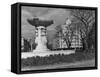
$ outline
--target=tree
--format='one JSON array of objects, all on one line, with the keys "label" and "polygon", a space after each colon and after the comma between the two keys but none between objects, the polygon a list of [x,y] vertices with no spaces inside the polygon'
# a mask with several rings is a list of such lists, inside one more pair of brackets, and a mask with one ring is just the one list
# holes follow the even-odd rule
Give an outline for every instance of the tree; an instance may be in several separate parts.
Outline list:
[{"label": "tree", "polygon": [[[55,28],[57,31],[56,35],[55,36],[59,38],[59,37],[65,41],[69,49],[71,46],[72,39],[74,35],[74,29],[72,25],[73,24],[70,24],[66,26],[66,24],[62,25],[66,27],[65,28],[64,31],[61,25],[59,25]],[[60,34],[60,35],[59,36],[59,34]]]},{"label": "tree", "polygon": [[[71,9],[71,15],[74,16],[78,21],[79,19],[79,22],[83,25],[79,26],[78,25],[80,33],[82,38],[82,40],[85,45],[86,50],[88,50],[88,35],[92,27],[94,22],[95,22],[95,11],[89,10],[82,10],[76,9],[78,10]],[[77,24],[79,24],[78,22]]]},{"label": "tree", "polygon": [[24,47],[23,52],[29,52],[30,50],[30,44],[25,38],[24,41]]},{"label": "tree", "polygon": [[46,45],[48,49],[52,50],[53,49],[52,45],[47,37],[47,44]]},{"label": "tree", "polygon": [[65,34],[63,34],[63,39],[65,40],[68,47],[69,49],[71,46],[71,45],[74,34],[75,31],[72,25],[73,24],[68,24],[70,25],[67,25],[65,29],[66,29]]},{"label": "tree", "polygon": [[88,35],[88,45],[90,49],[91,47],[95,49],[95,24],[94,22],[93,26]]}]

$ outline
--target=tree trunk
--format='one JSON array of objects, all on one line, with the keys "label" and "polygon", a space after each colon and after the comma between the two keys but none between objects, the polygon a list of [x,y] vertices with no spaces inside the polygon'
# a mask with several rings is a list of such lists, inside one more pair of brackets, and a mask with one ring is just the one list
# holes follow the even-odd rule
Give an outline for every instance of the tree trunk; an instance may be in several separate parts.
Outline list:
[{"label": "tree trunk", "polygon": [[71,43],[68,39],[68,41],[66,41],[66,43],[69,49],[71,45]]},{"label": "tree trunk", "polygon": [[85,48],[85,49],[87,52],[89,48],[88,47],[87,36],[84,40]]}]

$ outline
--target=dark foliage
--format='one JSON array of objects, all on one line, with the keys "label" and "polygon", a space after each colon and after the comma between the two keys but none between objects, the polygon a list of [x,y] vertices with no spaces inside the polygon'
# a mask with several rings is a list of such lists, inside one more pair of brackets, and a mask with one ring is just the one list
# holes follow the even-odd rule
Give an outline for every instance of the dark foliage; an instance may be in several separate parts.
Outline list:
[{"label": "dark foliage", "polygon": [[37,45],[38,44],[33,43],[32,45],[32,49],[35,49]]},{"label": "dark foliage", "polygon": [[31,48],[29,41],[28,42],[25,38],[24,41],[24,50],[23,48],[22,52],[29,52]]}]

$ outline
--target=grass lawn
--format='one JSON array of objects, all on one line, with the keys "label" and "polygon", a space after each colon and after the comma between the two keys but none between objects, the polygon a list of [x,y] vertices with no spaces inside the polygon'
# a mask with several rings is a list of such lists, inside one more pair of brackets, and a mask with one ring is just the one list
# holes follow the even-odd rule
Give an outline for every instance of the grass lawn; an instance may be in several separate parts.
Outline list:
[{"label": "grass lawn", "polygon": [[95,66],[95,59],[90,59],[92,60],[82,61],[71,63],[65,63],[67,62],[63,63],[55,64],[49,65],[35,66],[30,66],[24,67],[21,69],[22,71],[31,70],[38,70],[43,69],[41,70],[46,69],[51,69],[64,68],[71,68],[84,67],[91,67]]}]

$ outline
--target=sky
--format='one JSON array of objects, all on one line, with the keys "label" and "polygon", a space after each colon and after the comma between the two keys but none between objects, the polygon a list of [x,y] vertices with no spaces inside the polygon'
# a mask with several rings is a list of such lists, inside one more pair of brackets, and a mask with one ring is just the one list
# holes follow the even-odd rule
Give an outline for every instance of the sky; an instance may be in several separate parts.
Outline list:
[{"label": "sky", "polygon": [[53,38],[53,36],[56,32],[55,27],[58,25],[63,25],[65,23],[66,19],[70,17],[70,10],[69,9],[55,8],[37,7],[26,6],[22,6],[21,15],[21,27],[22,31],[21,29],[22,33],[22,36],[27,39],[35,38],[34,37],[35,31],[35,27],[31,25],[27,22],[27,19],[31,19],[35,17],[37,17],[41,19],[48,20],[53,20],[54,22],[54,24],[53,24],[48,27],[47,28],[48,37],[51,38]]}]

